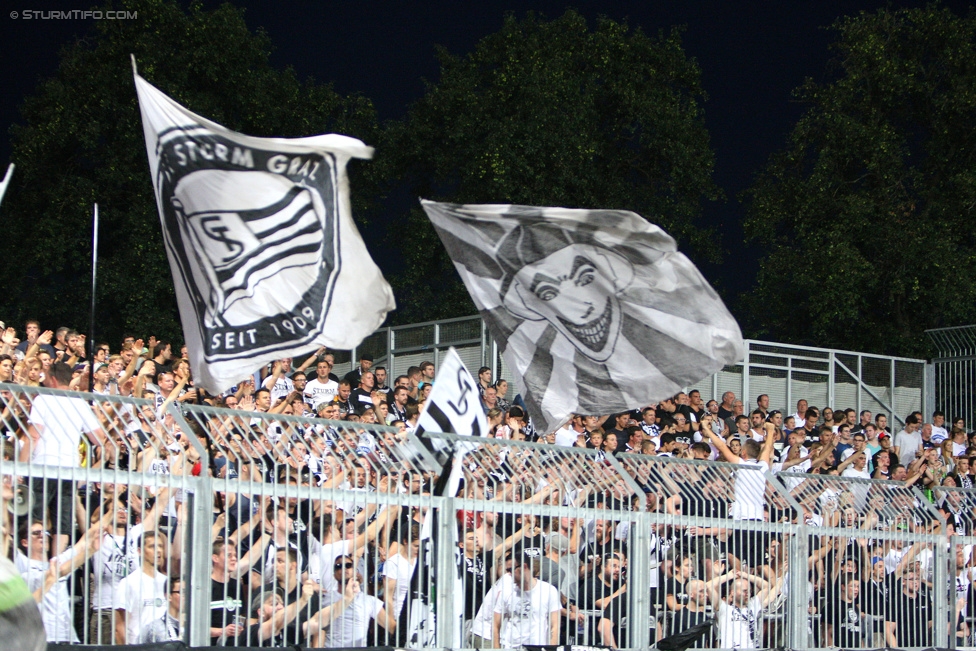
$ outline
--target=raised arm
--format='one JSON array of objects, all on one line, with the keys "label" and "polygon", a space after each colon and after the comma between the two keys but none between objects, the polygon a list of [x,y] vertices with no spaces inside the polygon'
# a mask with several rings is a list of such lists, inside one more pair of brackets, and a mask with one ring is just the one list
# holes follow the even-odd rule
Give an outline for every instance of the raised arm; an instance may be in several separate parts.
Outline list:
[{"label": "raised arm", "polygon": [[710,428],[706,428],[704,431],[710,443],[718,450],[721,457],[727,462],[737,464],[741,462],[740,458],[732,452],[725,441],[713,432]]},{"label": "raised arm", "polygon": [[768,465],[771,465],[773,448],[775,441],[775,425],[768,422],[764,424],[764,429],[765,435],[759,459],[760,462],[764,462]]}]

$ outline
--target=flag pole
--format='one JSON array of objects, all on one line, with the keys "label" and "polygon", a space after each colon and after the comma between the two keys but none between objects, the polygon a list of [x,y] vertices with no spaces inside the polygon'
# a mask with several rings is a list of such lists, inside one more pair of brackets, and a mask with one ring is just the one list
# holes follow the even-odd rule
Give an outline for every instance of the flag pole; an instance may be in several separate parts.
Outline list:
[{"label": "flag pole", "polygon": [[95,202],[93,210],[92,264],[92,277],[90,315],[90,324],[88,338],[89,382],[89,392],[93,391],[94,382],[95,336],[95,313],[97,266],[98,234],[98,223],[99,219],[98,204]]},{"label": "flag pole", "polygon": [[13,172],[15,168],[15,164],[10,163],[4,177],[0,182],[0,203],[2,203],[3,198],[12,177]]}]

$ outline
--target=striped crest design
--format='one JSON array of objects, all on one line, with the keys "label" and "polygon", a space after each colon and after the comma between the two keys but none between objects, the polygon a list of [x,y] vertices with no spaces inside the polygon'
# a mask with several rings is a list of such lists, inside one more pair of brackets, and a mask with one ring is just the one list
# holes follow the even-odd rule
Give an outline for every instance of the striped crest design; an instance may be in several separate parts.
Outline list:
[{"label": "striped crest design", "polygon": [[165,248],[173,278],[195,385],[217,394],[274,360],[298,355],[320,346],[350,350],[378,327],[395,305],[391,289],[369,254],[352,219],[346,165],[350,158],[370,158],[373,150],[355,139],[333,134],[294,139],[257,138],[234,132],[185,109],[135,74],[145,138]]}]

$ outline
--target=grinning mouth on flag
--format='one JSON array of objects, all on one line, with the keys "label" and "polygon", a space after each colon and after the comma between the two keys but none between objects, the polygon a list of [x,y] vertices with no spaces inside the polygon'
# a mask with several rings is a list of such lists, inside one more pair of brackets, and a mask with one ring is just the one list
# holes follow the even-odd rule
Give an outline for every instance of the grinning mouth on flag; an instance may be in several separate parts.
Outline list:
[{"label": "grinning mouth on flag", "polygon": [[581,325],[575,324],[557,315],[558,319],[563,325],[576,339],[595,352],[601,351],[606,345],[609,337],[612,318],[612,299],[608,296],[605,308],[601,315],[590,321]]}]

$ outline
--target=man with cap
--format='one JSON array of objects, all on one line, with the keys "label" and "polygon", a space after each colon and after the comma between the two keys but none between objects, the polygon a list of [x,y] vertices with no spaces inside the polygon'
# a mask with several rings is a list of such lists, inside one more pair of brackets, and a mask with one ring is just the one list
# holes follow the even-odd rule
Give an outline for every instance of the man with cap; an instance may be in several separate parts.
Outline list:
[{"label": "man with cap", "polygon": [[373,357],[370,353],[360,353],[359,366],[346,374],[343,379],[349,382],[351,386],[358,386],[361,380],[362,375],[371,369],[373,361]]}]

